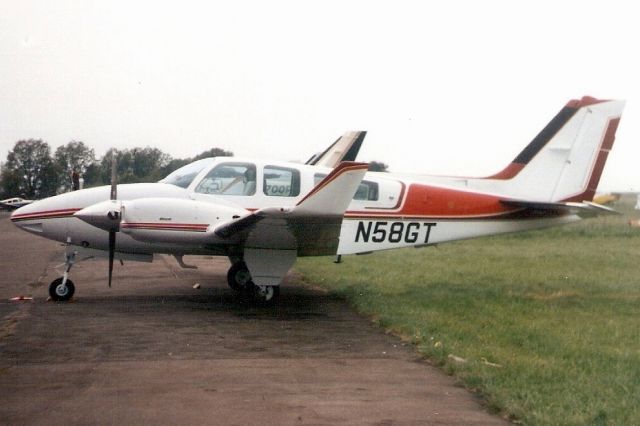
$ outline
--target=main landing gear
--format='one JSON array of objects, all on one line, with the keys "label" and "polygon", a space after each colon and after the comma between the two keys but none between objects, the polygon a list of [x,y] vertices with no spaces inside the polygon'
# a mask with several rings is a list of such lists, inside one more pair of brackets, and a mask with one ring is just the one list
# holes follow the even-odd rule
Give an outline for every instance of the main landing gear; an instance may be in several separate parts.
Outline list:
[{"label": "main landing gear", "polygon": [[269,286],[257,285],[253,283],[250,273],[246,265],[243,261],[235,261],[232,265],[227,274],[228,284],[242,299],[251,299],[263,303],[269,304],[275,302],[279,295],[279,286]]},{"label": "main landing gear", "polygon": [[68,251],[66,254],[65,264],[66,268],[63,276],[52,281],[49,286],[49,294],[52,301],[67,301],[71,299],[75,291],[74,283],[68,278],[70,270],[75,262],[76,253],[73,251]]}]

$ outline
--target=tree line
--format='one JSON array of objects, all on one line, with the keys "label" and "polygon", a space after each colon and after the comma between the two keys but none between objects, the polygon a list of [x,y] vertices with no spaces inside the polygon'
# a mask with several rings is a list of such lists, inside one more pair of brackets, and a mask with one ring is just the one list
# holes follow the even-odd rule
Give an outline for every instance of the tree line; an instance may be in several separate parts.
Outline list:
[{"label": "tree line", "polygon": [[[19,140],[9,152],[0,172],[0,199],[18,196],[29,199],[38,199],[69,191],[73,188],[73,172],[78,173],[84,181],[84,188],[110,184],[112,154],[116,157],[118,182],[123,183],[155,182],[163,178],[173,171],[189,163],[203,158],[219,156],[233,156],[232,152],[216,147],[209,149],[194,157],[181,159],[172,157],[159,149],[147,146],[121,150],[113,148],[108,151],[100,158],[96,158],[94,150],[81,141],[72,140],[65,145],[59,146],[53,153],[48,143],[39,139]],[[382,162],[371,161],[369,171],[387,171],[388,166]]]},{"label": "tree line", "polygon": [[198,159],[216,156],[233,156],[232,152],[217,148],[213,148],[191,158],[173,158],[159,149],[147,146],[121,150],[111,149],[100,158],[96,158],[94,150],[81,141],[72,140],[65,145],[58,146],[53,154],[49,143],[39,139],[19,140],[9,152],[0,172],[0,199],[18,196],[29,199],[38,199],[69,191],[73,186],[73,172],[78,173],[84,181],[84,187],[100,186],[110,183],[112,154],[116,154],[118,183],[156,182],[180,167]]}]

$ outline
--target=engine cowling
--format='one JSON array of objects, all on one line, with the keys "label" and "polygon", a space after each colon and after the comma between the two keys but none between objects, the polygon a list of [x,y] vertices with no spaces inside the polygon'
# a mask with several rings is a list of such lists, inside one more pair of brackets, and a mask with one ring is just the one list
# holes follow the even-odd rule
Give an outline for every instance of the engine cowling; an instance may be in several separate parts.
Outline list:
[{"label": "engine cowling", "polygon": [[250,213],[245,209],[222,204],[210,203],[187,199],[163,198],[145,198],[118,202],[118,209],[114,209],[114,203],[109,201],[95,204],[79,211],[75,215],[86,222],[105,230],[114,229],[114,217],[117,216],[119,230],[124,233],[141,242],[158,243],[197,243],[210,241],[213,235],[213,229],[218,225]]}]

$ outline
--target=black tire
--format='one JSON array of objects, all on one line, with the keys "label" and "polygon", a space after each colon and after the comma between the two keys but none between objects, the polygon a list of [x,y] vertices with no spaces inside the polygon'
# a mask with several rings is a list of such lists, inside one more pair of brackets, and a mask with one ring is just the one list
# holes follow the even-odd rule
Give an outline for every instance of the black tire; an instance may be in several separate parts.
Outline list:
[{"label": "black tire", "polygon": [[67,279],[65,287],[62,287],[63,278],[61,277],[52,281],[49,287],[49,292],[50,296],[53,301],[66,301],[70,300],[73,296],[75,289],[74,283],[69,279]]},{"label": "black tire", "polygon": [[228,284],[233,290],[241,292],[245,292],[250,290],[254,287],[249,270],[248,269],[243,261],[240,261],[233,264],[229,270],[227,276]]},{"label": "black tire", "polygon": [[280,292],[280,286],[266,286],[262,289],[258,286],[254,285],[253,292],[253,297],[255,301],[261,304],[266,305],[270,305],[275,303],[279,296]]}]

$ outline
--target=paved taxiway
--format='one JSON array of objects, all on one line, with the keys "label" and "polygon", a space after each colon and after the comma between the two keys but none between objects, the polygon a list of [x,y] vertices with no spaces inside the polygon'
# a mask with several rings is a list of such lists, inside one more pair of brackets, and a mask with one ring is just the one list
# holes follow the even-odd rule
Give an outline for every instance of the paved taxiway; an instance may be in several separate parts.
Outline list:
[{"label": "paved taxiway", "polygon": [[[107,265],[105,260],[90,260],[74,266],[71,276],[77,286],[73,303],[46,302],[48,283],[60,274],[53,269],[62,262],[62,248],[57,244],[17,230],[9,221],[6,212],[0,215],[0,423],[13,424],[388,424],[500,424],[504,421],[487,413],[473,396],[455,384],[455,380],[420,360],[412,347],[385,333],[351,311],[344,302],[296,283],[295,277],[287,277],[278,305],[270,308],[245,306],[234,299],[225,279],[228,262],[220,258],[189,258],[187,262],[198,263],[199,270],[181,270],[173,258],[159,257],[153,264],[135,263],[115,264],[113,288],[108,289],[106,279]],[[9,297],[29,294],[35,298],[30,302],[8,302]]]}]

